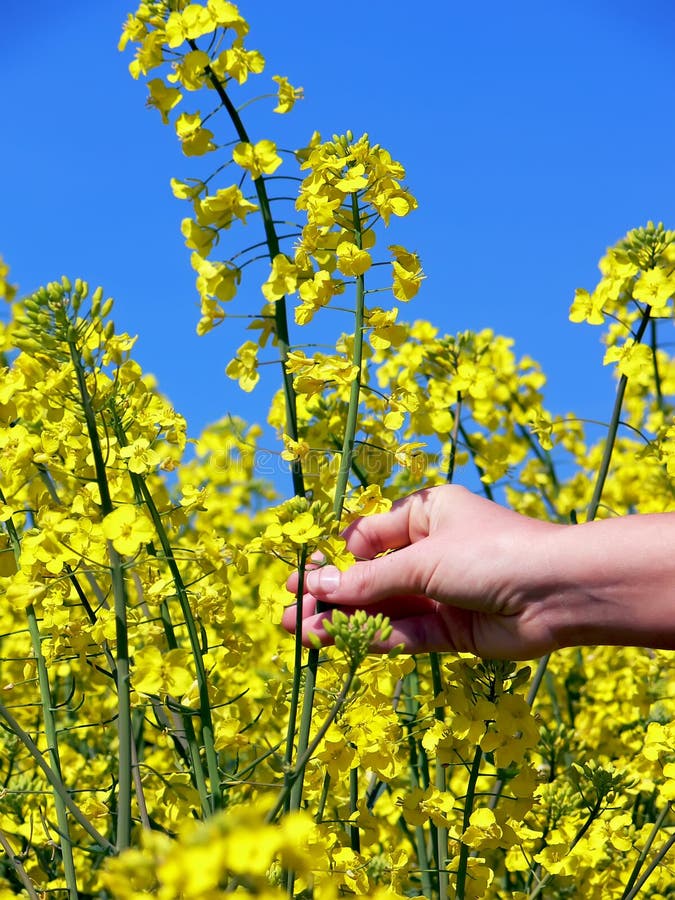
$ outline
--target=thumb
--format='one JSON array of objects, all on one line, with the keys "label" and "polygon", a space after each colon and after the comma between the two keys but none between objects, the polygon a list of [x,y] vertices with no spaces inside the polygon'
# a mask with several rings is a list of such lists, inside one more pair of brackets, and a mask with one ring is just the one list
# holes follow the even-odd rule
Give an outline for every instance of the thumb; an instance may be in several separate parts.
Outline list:
[{"label": "thumb", "polygon": [[305,590],[316,598],[330,603],[355,606],[368,605],[391,596],[418,594],[425,594],[433,564],[425,550],[423,541],[372,560],[359,561],[345,571],[340,571],[334,566],[324,566],[307,572],[305,578]]}]

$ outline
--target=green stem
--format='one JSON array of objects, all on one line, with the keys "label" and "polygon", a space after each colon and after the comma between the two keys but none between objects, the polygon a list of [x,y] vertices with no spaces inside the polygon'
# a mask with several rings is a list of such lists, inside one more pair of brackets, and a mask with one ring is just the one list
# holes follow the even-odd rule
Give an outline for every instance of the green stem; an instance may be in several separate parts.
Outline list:
[{"label": "green stem", "polygon": [[[286,362],[290,346],[286,301],[284,297],[274,302],[275,331],[280,352],[288,434],[297,442],[298,436],[296,401],[292,375],[287,371]],[[259,203],[269,254],[271,261],[280,251],[279,240],[275,227],[264,177],[261,175],[253,181]],[[223,84],[211,67],[207,65],[204,70],[206,75],[228,113],[239,138],[243,143],[252,143],[237,109],[233,104]],[[301,462],[296,460],[291,463],[291,472],[295,496],[306,496]],[[190,38],[187,42],[192,50],[198,50],[198,45]]]},{"label": "green stem", "polygon": [[0,715],[6,722],[11,732],[19,738],[32,756],[55,791],[73,817],[105,852],[109,854],[115,854],[115,846],[94,827],[74,802],[58,773],[45,761],[44,756],[30,736],[21,726],[4,704],[0,700]]},{"label": "green stem", "polygon": [[[449,885],[449,875],[447,869],[448,843],[448,829],[443,826],[437,826],[436,838],[437,850],[437,864],[438,892],[439,900],[447,900]],[[436,720],[441,721],[445,720],[444,704],[439,706],[436,699],[443,691],[443,686],[439,653],[431,652],[429,656],[432,680],[432,688],[435,700],[434,713]],[[446,789],[446,770],[437,760],[435,768],[435,786],[443,794]]]},{"label": "green stem", "polygon": [[[350,816],[358,812],[358,767],[354,767],[350,769],[350,780],[349,784],[350,790]],[[350,832],[350,846],[353,851],[359,853],[360,851],[360,835],[358,825],[350,822],[349,834]]]},{"label": "green stem", "polygon": [[446,483],[450,484],[453,480],[456,463],[456,454],[462,408],[462,395],[458,390],[457,396],[452,433],[450,437],[450,449],[448,461],[448,465],[446,475]]},{"label": "green stem", "polygon": [[[587,515],[587,521],[593,521],[597,514],[609,470],[612,455],[620,422],[623,403],[628,380],[627,375],[621,375],[619,380],[600,465]],[[550,658],[549,653],[540,660],[537,672],[539,679],[534,690],[530,689],[528,696],[529,704],[533,704]],[[635,336],[635,344],[640,343],[650,320],[650,306],[644,312]]]},{"label": "green stem", "polygon": [[[416,738],[413,732],[418,711],[418,705],[415,699],[419,691],[419,680],[416,668],[404,678],[404,695],[408,724],[409,769],[412,787],[426,789],[429,785],[429,778],[426,754],[422,745]],[[429,820],[429,831],[431,839],[431,855],[435,855],[435,861],[431,859],[427,846],[425,830],[423,826],[417,826],[415,830],[415,843],[422,879],[424,896],[428,898],[433,897],[432,871],[438,875],[439,867],[437,859],[438,841],[436,826]]]},{"label": "green stem", "polygon": [[322,822],[331,782],[331,778],[329,773],[325,771],[323,783],[315,820],[318,824]]},{"label": "green stem", "polygon": [[36,892],[32,882],[26,872],[19,857],[15,854],[11,845],[4,832],[0,831],[0,846],[4,851],[7,859],[15,871],[17,877],[23,886],[30,900],[40,900]]},{"label": "green stem", "polygon": [[675,834],[672,834],[663,846],[657,853],[647,869],[628,895],[626,896],[625,900],[633,900],[638,894],[647,881],[660,865],[665,856],[670,850],[675,843]]},{"label": "green stem", "polygon": [[664,411],[664,401],[661,374],[659,369],[657,352],[658,348],[657,333],[657,323],[655,319],[650,319],[650,348],[652,353],[652,357],[654,373],[654,382],[658,410]]},{"label": "green stem", "polygon": [[289,772],[292,763],[298,714],[301,682],[303,649],[302,644],[302,623],[305,567],[307,558],[307,546],[302,546],[298,567],[298,584],[296,594],[296,624],[295,631],[293,677],[286,737],[286,745],[284,757],[284,769]]},{"label": "green stem", "polygon": [[[587,521],[592,521],[597,514],[610,466],[611,458],[615,443],[622,410],[623,401],[628,381],[626,374],[620,376],[618,384],[613,408],[610,420],[602,458],[592,497],[589,505]],[[650,320],[650,306],[644,312],[634,339],[636,345],[640,343]]]},{"label": "green stem", "polygon": [[[357,276],[357,291],[353,363],[357,368],[357,375],[352,383],[343,446],[334,499],[334,511],[336,519],[340,519],[352,460],[360,394],[360,380],[363,346],[364,301],[365,293],[363,276]],[[305,676],[303,702],[298,740],[297,754],[301,759],[308,747],[314,697],[319,661],[319,650],[311,649],[308,654]],[[290,809],[299,809],[302,795],[304,771],[304,765],[301,771],[294,776],[290,796]],[[352,194],[352,215],[354,223],[355,244],[360,248],[362,240],[360,216],[356,194]]]},{"label": "green stem", "polygon": [[205,752],[210,784],[210,794],[209,803],[211,811],[222,807],[222,795],[217,754],[215,749],[214,732],[208,686],[208,681],[203,659],[197,626],[191,608],[187,591],[182,576],[174,558],[168,537],[156,505],[145,480],[140,476],[135,476],[154,525],[162,549],[162,553],[170,571],[188,634],[191,651],[195,666],[200,704],[199,713],[201,724],[201,738]]},{"label": "green stem", "polygon": [[[53,713],[48,671],[45,658],[41,650],[41,639],[34,605],[30,604],[26,610],[33,653],[36,660],[40,695],[46,736],[53,769],[61,780],[62,774],[58,749],[58,737]],[[54,801],[59,832],[65,879],[70,900],[78,900],[78,892],[66,806],[59,794],[54,791]],[[11,515],[6,524],[7,530],[18,570],[20,564],[20,539]],[[0,490],[0,502],[6,503],[4,493]],[[32,885],[26,888],[31,892]]]},{"label": "green stem", "polygon": [[[118,788],[116,849],[120,851],[129,846],[131,837],[132,760],[131,748],[132,732],[129,676],[130,666],[128,640],[126,587],[121,557],[110,540],[108,543],[108,553],[111,571],[116,629],[116,682],[118,697]],[[108,483],[105,463],[81,357],[75,341],[69,340],[68,345],[75,372],[90,445],[94,461],[97,482],[101,499],[101,511],[103,518],[114,510]]]},{"label": "green stem", "polygon": [[624,892],[619,900],[628,900],[635,896],[633,889],[644,863],[660,829],[670,810],[670,806],[668,803],[661,812],[654,823],[653,827],[642,849],[624,888]]},{"label": "green stem", "polygon": [[[462,832],[466,831],[470,824],[470,817],[472,813],[475,796],[476,786],[482,760],[482,749],[477,745],[470,772],[464,804]],[[456,886],[456,900],[464,900],[466,889],[466,880],[468,868],[469,846],[462,842],[460,848]]]},{"label": "green stem", "polygon": [[[319,649],[311,648],[308,653],[304,682],[303,699],[297,745],[297,757],[301,758],[306,753],[309,743],[314,697],[319,665]],[[290,809],[295,810],[300,809],[304,782],[304,765],[297,775],[292,773],[288,775],[286,780],[290,793]]]},{"label": "green stem", "polygon": [[[361,375],[363,356],[363,343],[365,283],[363,275],[357,275],[356,280],[356,302],[353,358],[352,362],[355,369],[355,375],[351,384],[348,410],[339,469],[336,482],[334,508],[336,519],[340,519],[347,489],[348,480],[354,456],[354,445],[357,426],[361,387]],[[362,250],[362,234],[360,213],[357,194],[352,192],[351,202],[354,242],[358,248]]]},{"label": "green stem", "polygon": [[[301,684],[303,645],[302,647],[302,626],[305,565],[307,560],[307,546],[303,544],[298,565],[298,584],[296,594],[296,617],[294,641],[294,654],[293,677],[284,757],[285,783],[288,784],[292,764]],[[289,869],[286,873],[286,887],[288,896],[292,898],[294,889],[295,873],[293,869]],[[288,790],[283,810],[287,813],[292,809],[292,791]]]},{"label": "green stem", "polygon": [[282,790],[276,804],[268,814],[265,820],[269,823],[273,822],[285,805],[287,794],[302,776],[307,764],[320,744],[331,725],[341,710],[349,694],[356,672],[350,669],[344,683],[333,705],[314,738],[303,753],[299,757]]},{"label": "green stem", "polygon": [[459,432],[470,454],[475,467],[481,480],[481,487],[487,499],[494,500],[494,495],[489,483],[482,481],[485,471],[482,466],[478,463],[476,458],[477,454],[469,436],[464,426],[460,424]]},{"label": "green stem", "polygon": [[[592,823],[597,817],[602,807],[602,802],[599,798],[590,811],[587,818],[573,839],[568,850],[568,854],[575,847],[586,833]],[[554,876],[550,873],[540,880],[533,892],[528,895],[528,900],[534,900],[541,892],[551,879]]]},{"label": "green stem", "polygon": [[[57,733],[52,704],[46,661],[41,650],[41,640],[35,610],[32,604],[27,607],[26,612],[33,651],[37,664],[39,688],[45,729],[51,766],[58,777],[62,779]],[[54,799],[64,870],[64,875],[70,900],[78,900],[78,892],[66,806],[59,794],[54,791]]]}]

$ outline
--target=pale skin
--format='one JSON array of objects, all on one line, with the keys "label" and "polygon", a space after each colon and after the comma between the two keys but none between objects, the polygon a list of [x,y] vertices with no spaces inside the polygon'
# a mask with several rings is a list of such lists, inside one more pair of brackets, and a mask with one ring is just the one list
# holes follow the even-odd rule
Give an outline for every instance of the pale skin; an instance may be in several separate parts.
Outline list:
[{"label": "pale skin", "polygon": [[[486,658],[531,659],[565,646],[609,645],[675,649],[675,513],[624,516],[576,525],[551,524],[523,516],[482,498],[461,487],[448,485],[417,492],[395,503],[389,512],[356,520],[345,532],[347,545],[358,561],[344,573],[329,565],[306,570],[302,606],[302,642],[309,646],[312,633],[324,644],[331,643],[321,624],[336,606],[348,612],[358,608],[389,616],[394,629],[388,640],[371,648],[380,653],[402,644],[406,652],[442,651],[471,652]],[[296,606],[292,605],[284,613],[283,626],[295,632]],[[298,573],[293,573],[286,584],[290,592],[297,593]],[[317,600],[329,605],[317,614]]]}]

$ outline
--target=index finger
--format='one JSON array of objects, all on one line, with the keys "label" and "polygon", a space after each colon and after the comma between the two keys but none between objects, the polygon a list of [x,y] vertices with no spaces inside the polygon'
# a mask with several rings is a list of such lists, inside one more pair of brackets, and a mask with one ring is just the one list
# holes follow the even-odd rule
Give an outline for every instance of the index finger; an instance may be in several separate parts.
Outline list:
[{"label": "index finger", "polygon": [[396,550],[408,546],[428,534],[428,518],[426,511],[427,491],[419,491],[393,503],[389,511],[358,519],[345,529],[344,536],[348,548],[357,560],[372,559],[388,550]]}]

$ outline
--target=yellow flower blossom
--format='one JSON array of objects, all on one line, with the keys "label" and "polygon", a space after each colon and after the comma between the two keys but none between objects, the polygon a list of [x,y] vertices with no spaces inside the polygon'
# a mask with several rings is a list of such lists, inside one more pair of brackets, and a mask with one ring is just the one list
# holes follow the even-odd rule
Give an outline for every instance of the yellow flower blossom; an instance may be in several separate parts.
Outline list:
[{"label": "yellow flower blossom", "polygon": [[158,452],[151,448],[149,440],[143,437],[140,437],[132,443],[120,449],[119,453],[120,457],[127,460],[127,464],[129,471],[139,474],[144,474],[156,466],[161,462],[162,458]]},{"label": "yellow flower blossom", "polygon": [[258,74],[263,71],[265,64],[264,56],[258,51],[249,51],[243,48],[242,39],[237,39],[230,48],[222,52],[212,64],[212,68],[219,77],[226,75],[234,79],[240,84],[246,83],[250,73]]},{"label": "yellow flower blossom", "polygon": [[635,343],[634,339],[627,339],[623,345],[609,347],[605,353],[603,360],[603,366],[613,362],[617,362],[617,370],[620,375],[624,375],[630,378],[638,375],[652,365],[652,351],[647,345]]},{"label": "yellow flower blossom", "polygon": [[163,123],[168,124],[169,120],[168,113],[182,100],[182,95],[179,89],[168,87],[161,78],[156,78],[148,81],[148,86],[150,93],[148,100],[148,106],[154,107],[160,111]]},{"label": "yellow flower blossom", "polygon": [[112,542],[115,549],[121,554],[127,556],[132,556],[138,551],[142,544],[149,542],[155,537],[154,528],[150,520],[134,506],[126,505],[117,508],[103,519],[102,526],[105,537]]},{"label": "yellow flower blossom", "polygon": [[205,70],[210,64],[210,59],[207,53],[201,50],[193,50],[181,57],[179,61],[173,63],[173,72],[168,76],[168,80],[174,83],[178,83],[188,91],[196,91],[203,87],[205,82]]},{"label": "yellow flower blossom", "polygon": [[210,130],[203,127],[200,113],[182,113],[175,122],[176,132],[180,140],[183,153],[187,156],[196,156],[203,155],[215,149],[212,140],[214,136]]},{"label": "yellow flower blossom", "polygon": [[238,350],[235,358],[231,360],[226,369],[226,374],[231,378],[239,381],[240,386],[245,392],[251,392],[259,380],[257,352],[258,354],[258,344],[247,340]]},{"label": "yellow flower blossom", "polygon": [[149,646],[144,648],[135,655],[132,677],[132,685],[139,693],[169,695],[179,698],[189,691],[192,685],[194,678],[188,668],[189,653],[182,649],[174,649],[164,653],[157,646]]},{"label": "yellow flower blossom", "polygon": [[633,289],[633,296],[639,300],[658,310],[663,309],[675,293],[675,278],[671,272],[666,271],[663,267],[658,266],[642,272]]},{"label": "yellow flower blossom", "polygon": [[165,32],[167,44],[170,49],[174,49],[180,46],[185,40],[195,40],[209,33],[214,29],[216,22],[210,9],[197,3],[190,3],[181,11],[174,11],[170,13],[165,26]]},{"label": "yellow flower blossom", "polygon": [[302,87],[294,88],[285,76],[280,76],[276,75],[271,78],[278,84],[278,102],[273,111],[282,114],[289,112],[293,107],[297,101],[303,98],[304,92]]},{"label": "yellow flower blossom", "polygon": [[337,248],[337,267],[342,274],[356,276],[362,275],[372,266],[372,259],[367,250],[359,249],[359,247],[352,242],[348,241],[342,241]]},{"label": "yellow flower blossom", "polygon": [[239,142],[233,150],[232,157],[235,163],[249,172],[253,180],[257,179],[263,174],[273,174],[281,164],[281,157],[277,154],[275,142],[264,139],[255,144]]},{"label": "yellow flower blossom", "polygon": [[261,290],[266,299],[271,302],[281,299],[285,295],[292,293],[296,290],[298,278],[298,273],[295,264],[291,261],[283,254],[277,254],[272,261],[270,274],[267,280],[262,286]]}]

